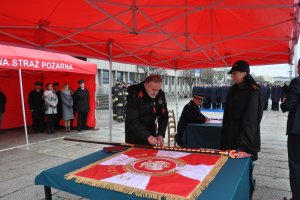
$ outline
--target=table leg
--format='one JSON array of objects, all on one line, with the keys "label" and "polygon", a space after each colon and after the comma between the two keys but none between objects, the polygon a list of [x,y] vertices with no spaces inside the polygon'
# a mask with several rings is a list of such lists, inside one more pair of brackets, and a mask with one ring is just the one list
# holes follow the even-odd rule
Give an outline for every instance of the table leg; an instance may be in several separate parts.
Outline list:
[{"label": "table leg", "polygon": [[51,187],[47,186],[44,186],[44,188],[46,200],[52,200]]}]

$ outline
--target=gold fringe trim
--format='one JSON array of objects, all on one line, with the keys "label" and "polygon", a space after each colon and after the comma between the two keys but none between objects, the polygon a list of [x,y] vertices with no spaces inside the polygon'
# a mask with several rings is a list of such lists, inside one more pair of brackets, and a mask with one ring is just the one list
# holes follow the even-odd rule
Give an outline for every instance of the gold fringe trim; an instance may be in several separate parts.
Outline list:
[{"label": "gold fringe trim", "polygon": [[213,180],[223,166],[226,162],[228,158],[224,156],[221,156],[217,163],[214,166],[207,176],[199,184],[191,193],[187,198],[181,196],[151,191],[147,191],[145,190],[132,187],[119,184],[102,181],[84,177],[80,177],[76,175],[78,173],[96,165],[107,160],[117,156],[123,153],[131,150],[131,148],[124,151],[95,162],[82,168],[76,170],[69,173],[64,176],[66,180],[72,180],[76,182],[76,183],[85,184],[92,186],[128,194],[133,195],[144,198],[157,199],[161,199],[163,198],[167,200],[192,200],[197,199],[204,189],[206,189]]},{"label": "gold fringe trim", "polygon": [[205,190],[208,186],[213,180],[216,176],[220,170],[224,165],[228,159],[229,158],[225,156],[221,156],[220,158],[213,168],[209,173],[203,180],[194,190],[188,197],[188,199],[197,199],[197,197],[201,194],[203,190]]}]

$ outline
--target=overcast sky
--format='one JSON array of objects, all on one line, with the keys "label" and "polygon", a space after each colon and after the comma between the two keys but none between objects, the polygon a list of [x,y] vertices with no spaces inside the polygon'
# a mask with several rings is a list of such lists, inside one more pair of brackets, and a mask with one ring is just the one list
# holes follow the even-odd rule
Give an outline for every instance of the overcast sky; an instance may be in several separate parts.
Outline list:
[{"label": "overcast sky", "polygon": [[289,72],[290,70],[290,66],[286,64],[282,64],[278,65],[270,65],[256,66],[252,66],[250,69],[250,73],[254,73],[256,75],[268,75],[273,77],[280,76],[284,77],[288,77],[290,76]]}]

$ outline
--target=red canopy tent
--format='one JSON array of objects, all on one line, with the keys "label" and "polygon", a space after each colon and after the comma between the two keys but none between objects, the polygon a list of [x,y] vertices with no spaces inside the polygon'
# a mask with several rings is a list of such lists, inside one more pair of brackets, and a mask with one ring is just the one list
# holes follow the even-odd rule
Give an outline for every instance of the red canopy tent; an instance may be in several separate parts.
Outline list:
[{"label": "red canopy tent", "polygon": [[[0,4],[0,43],[10,44],[67,53],[73,55],[119,62],[174,69],[174,70],[228,66],[238,59],[245,59],[252,65],[258,65],[286,63],[291,64],[294,56],[294,47],[298,40],[299,32],[299,0],[253,0],[249,1],[227,0],[163,0],[81,0],[63,1],[59,0],[43,1],[29,0],[25,1],[15,0],[2,0]],[[112,85],[112,77],[109,84]]]},{"label": "red canopy tent", "polygon": [[[96,65],[91,63],[86,62],[67,55],[43,51],[3,45],[0,45],[0,85],[7,98],[6,110],[2,126],[3,129],[19,127],[23,126],[25,121],[25,128],[26,128],[26,121],[30,126],[31,122],[31,117],[28,102],[28,95],[30,90],[34,89],[34,81],[40,81],[44,83],[44,86],[47,83],[59,82],[61,87],[64,83],[68,83],[74,90],[78,88],[77,80],[84,79],[86,87],[90,90],[90,100],[91,112],[90,110],[87,125],[94,128],[96,124],[95,119],[95,95],[96,87],[95,83]],[[23,104],[19,103],[21,98]],[[22,117],[22,111],[24,116],[26,120]],[[20,78],[20,85],[17,83]],[[27,130],[25,129],[25,133],[27,134]]]},{"label": "red canopy tent", "polygon": [[[248,1],[226,0],[182,0],[178,1],[170,0],[159,1],[155,0],[81,0],[63,1],[59,0],[43,1],[29,0],[25,1],[15,0],[2,0],[0,4],[0,41],[35,48],[40,48],[67,53],[74,55],[94,58],[107,59],[111,58],[116,62],[132,63],[174,69],[185,69],[215,67],[230,65],[238,59],[247,59],[251,65],[290,63],[293,57],[293,47],[298,38],[298,23],[299,9],[298,0],[254,0]],[[109,44],[112,44],[112,52],[109,51]]]}]

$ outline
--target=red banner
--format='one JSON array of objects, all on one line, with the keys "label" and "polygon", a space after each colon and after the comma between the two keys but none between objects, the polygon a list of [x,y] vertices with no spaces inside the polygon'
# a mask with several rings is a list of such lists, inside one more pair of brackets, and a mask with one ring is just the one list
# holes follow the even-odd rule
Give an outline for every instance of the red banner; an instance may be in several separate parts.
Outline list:
[{"label": "red banner", "polygon": [[197,154],[181,152],[149,149],[132,148],[126,151],[101,160],[65,175],[66,180],[74,180],[79,183],[88,184],[92,186],[113,190],[138,196],[159,199],[163,197],[167,199],[196,199],[214,178],[228,158],[217,155]]}]

